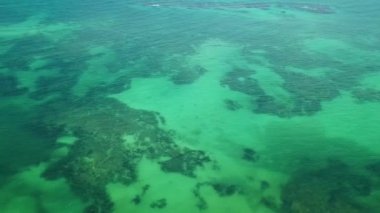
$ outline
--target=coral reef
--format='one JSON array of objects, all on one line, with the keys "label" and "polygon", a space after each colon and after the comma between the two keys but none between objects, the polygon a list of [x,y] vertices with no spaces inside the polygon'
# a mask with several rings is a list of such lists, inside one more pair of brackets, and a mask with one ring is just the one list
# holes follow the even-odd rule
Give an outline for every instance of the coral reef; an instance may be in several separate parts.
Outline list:
[{"label": "coral reef", "polygon": [[173,75],[171,76],[170,80],[174,83],[179,85],[184,84],[190,84],[194,82],[198,79],[205,73],[208,71],[204,68],[198,65],[197,66],[189,68],[183,67],[185,68],[182,68],[177,72]]},{"label": "coral reef", "polygon": [[196,150],[191,150],[187,148],[182,149],[179,153],[168,160],[160,162],[162,170],[166,172],[177,172],[190,177],[195,177],[195,173],[194,172],[197,167],[202,166],[207,162],[210,162],[210,158],[202,151]]},{"label": "coral reef", "polygon": [[[194,170],[209,160],[204,152],[177,146],[172,137],[172,133],[159,128],[159,116],[154,112],[133,109],[111,98],[98,97],[94,98],[88,97],[77,99],[67,96],[66,97],[49,101],[41,106],[41,119],[46,126],[60,127],[67,133],[75,135],[78,139],[71,147],[68,154],[56,162],[51,164],[43,174],[46,179],[54,179],[63,177],[67,180],[74,192],[80,196],[84,201],[89,202],[86,212],[112,212],[113,205],[105,190],[107,183],[118,182],[128,185],[134,182],[138,179],[136,168],[138,163],[144,155],[148,159],[157,160],[163,157],[171,159],[166,162],[160,162],[163,171],[178,172],[188,176],[195,176]],[[146,186],[141,193],[131,201],[137,205],[150,186]],[[135,136],[134,143],[125,143],[123,138],[125,134]]]},{"label": "coral reef", "polygon": [[255,71],[251,70],[241,69],[233,69],[235,70],[229,72],[221,79],[220,84],[223,86],[228,86],[231,90],[243,93],[252,96],[257,96],[265,94],[265,93],[258,83],[253,77],[253,74],[255,74]]},{"label": "coral reef", "polygon": [[[291,103],[281,103],[277,101],[275,97],[268,95],[260,86],[257,80],[253,78],[254,71],[248,70],[236,69],[227,73],[220,82],[222,86],[227,86],[232,90],[246,94],[252,97],[253,112],[258,113],[262,113],[275,115],[281,117],[304,116],[314,114],[322,109],[321,102],[331,100],[335,98],[340,94],[333,82],[325,79],[308,76],[304,74],[291,72],[279,72],[279,74],[285,81],[282,86],[291,96],[293,100]],[[232,101],[227,101],[226,105],[234,111],[236,107]]]},{"label": "coral reef", "polygon": [[311,171],[305,171],[295,174],[284,187],[282,193],[282,199],[283,203],[281,208],[282,212],[301,213],[314,213],[324,212],[341,213],[372,212],[359,203],[355,198],[367,196],[371,193],[372,185],[370,180],[368,177],[350,169],[347,165],[339,161],[330,161],[328,165],[324,168]]},{"label": "coral reef", "polygon": [[289,92],[293,96],[294,100],[294,106],[291,112],[300,115],[311,115],[321,110],[320,102],[332,100],[341,94],[335,84],[327,79],[314,77],[309,76],[301,73],[289,72],[284,72],[279,75],[281,75],[285,81],[283,88]]},{"label": "coral reef", "polygon": [[289,93],[293,100],[290,103],[280,102],[274,97],[267,94],[260,86],[256,79],[253,78],[254,71],[242,70],[234,70],[234,71],[227,73],[221,81],[221,85],[227,85],[232,90],[237,91],[252,96],[253,111],[256,113],[262,113],[275,115],[281,117],[305,116],[314,114],[322,109],[321,104],[322,101],[328,101],[338,97],[340,93],[334,82],[323,78],[312,77],[301,73],[278,71],[278,73],[284,80],[282,87]]},{"label": "coral reef", "polygon": [[355,98],[360,102],[380,102],[380,90],[372,89],[354,89],[351,94]]}]

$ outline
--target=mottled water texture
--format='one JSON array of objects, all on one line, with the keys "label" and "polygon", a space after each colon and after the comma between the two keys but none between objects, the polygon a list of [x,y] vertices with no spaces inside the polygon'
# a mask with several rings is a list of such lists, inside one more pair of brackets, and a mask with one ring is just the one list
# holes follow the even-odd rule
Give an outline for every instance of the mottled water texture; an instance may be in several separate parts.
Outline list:
[{"label": "mottled water texture", "polygon": [[169,1],[69,0],[57,1],[1,0],[0,8],[0,211],[6,213],[61,213],[72,212],[103,213],[145,212],[192,213],[196,212],[215,213],[231,212],[248,213],[380,213],[380,83],[380,4],[374,0],[357,1],[345,0],[339,2],[323,1]]}]

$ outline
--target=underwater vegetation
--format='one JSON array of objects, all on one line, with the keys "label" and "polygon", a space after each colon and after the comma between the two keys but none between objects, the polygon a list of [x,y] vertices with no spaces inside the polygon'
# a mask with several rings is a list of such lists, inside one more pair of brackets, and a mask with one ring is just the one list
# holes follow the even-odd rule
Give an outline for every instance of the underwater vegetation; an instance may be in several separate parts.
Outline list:
[{"label": "underwater vegetation", "polygon": [[[189,148],[178,146],[174,141],[172,133],[159,128],[159,115],[154,112],[133,109],[111,98],[102,98],[74,99],[70,97],[64,99],[50,101],[40,106],[42,123],[49,128],[62,128],[64,133],[73,135],[79,139],[70,147],[68,155],[52,163],[42,175],[47,179],[52,180],[63,177],[67,180],[73,191],[89,204],[85,212],[112,212],[113,205],[106,192],[105,186],[112,182],[118,182],[128,185],[138,180],[136,168],[140,160],[144,157],[155,161],[160,164],[163,171],[180,173],[187,176],[195,177],[195,170],[211,159],[203,151],[193,150]],[[162,201],[153,204],[153,208],[162,208],[167,204]],[[135,141],[125,141],[124,135],[133,135]],[[140,198],[136,198],[133,202],[138,203]],[[169,160],[160,161],[164,157]]]}]

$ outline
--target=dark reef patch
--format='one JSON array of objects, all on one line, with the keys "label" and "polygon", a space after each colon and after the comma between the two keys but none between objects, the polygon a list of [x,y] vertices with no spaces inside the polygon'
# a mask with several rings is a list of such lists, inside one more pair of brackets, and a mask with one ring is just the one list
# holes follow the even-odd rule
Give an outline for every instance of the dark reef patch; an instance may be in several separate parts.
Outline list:
[{"label": "dark reef patch", "polygon": [[184,67],[180,68],[180,70],[174,73],[175,74],[171,76],[170,80],[174,83],[179,85],[184,84],[190,84],[194,82],[198,79],[205,73],[208,71],[204,68],[200,66],[196,66],[194,67]]},{"label": "dark reef patch", "polygon": [[195,187],[192,192],[197,201],[196,204],[197,209],[201,211],[206,210],[208,207],[208,205],[204,197],[202,196],[201,191],[201,187],[205,185],[208,185],[208,183],[197,183]]},{"label": "dark reef patch", "polygon": [[273,96],[262,94],[262,95],[255,97],[252,101],[253,107],[252,111],[256,113],[263,114],[268,114],[275,115],[281,117],[290,117],[292,116],[292,112],[291,108],[283,104],[279,104]]},{"label": "dark reef patch", "polygon": [[262,180],[260,183],[260,189],[263,191],[268,190],[266,189],[270,188],[270,185],[268,181]]},{"label": "dark reef patch", "polygon": [[252,78],[256,71],[251,70],[241,69],[235,69],[235,70],[228,72],[219,83],[223,86],[228,86],[231,90],[243,93],[248,95],[255,96],[261,95],[265,93],[261,87],[259,85],[256,79]]},{"label": "dark reef patch", "polygon": [[0,156],[0,171],[2,178],[6,178],[30,166],[37,165],[42,162],[50,159],[51,153],[56,148],[55,140],[59,132],[59,129],[51,129],[48,131],[42,126],[34,125],[35,119],[34,113],[30,109],[26,110],[13,105],[6,107],[1,107],[0,114],[0,133],[1,137]]},{"label": "dark reef patch", "polygon": [[245,161],[256,162],[258,159],[259,161],[259,157],[258,153],[254,150],[250,148],[244,148],[243,150],[242,159],[247,160]]},{"label": "dark reef patch", "polygon": [[237,186],[232,184],[218,183],[212,183],[211,185],[215,191],[216,191],[218,195],[222,197],[231,196],[238,192],[238,188]]},{"label": "dark reef patch", "polygon": [[55,76],[42,76],[38,78],[35,84],[35,88],[36,87],[34,91],[30,93],[29,97],[36,100],[41,100],[48,97],[53,96],[66,96],[70,95],[71,90],[72,86],[73,88],[77,82],[78,76],[73,76],[66,74],[65,75]]},{"label": "dark reef patch", "polygon": [[263,197],[260,199],[260,203],[262,204],[269,209],[270,209],[275,212],[279,212],[279,207],[277,203],[276,202],[275,198],[270,196],[266,196],[268,197]]},{"label": "dark reef patch", "polygon": [[195,177],[195,173],[194,172],[197,167],[200,167],[211,160],[203,151],[193,150],[191,150],[187,148],[184,148],[186,149],[180,151],[177,155],[173,156],[171,159],[164,161],[161,162],[161,167],[163,171],[168,172],[177,172],[190,177]]},{"label": "dark reef patch", "polygon": [[236,194],[240,194],[243,193],[242,188],[242,187],[237,184],[233,184],[225,182],[219,181],[213,181],[211,182],[201,182],[196,184],[193,190],[193,194],[197,201],[196,206],[200,211],[205,210],[208,208],[208,204],[205,197],[202,195],[201,190],[204,187],[209,187],[213,189],[219,197],[227,197],[232,196]]},{"label": "dark reef patch", "polygon": [[[51,100],[40,106],[40,115],[43,125],[50,127],[60,127],[64,132],[75,135],[78,139],[71,147],[68,155],[51,164],[43,174],[44,178],[51,179],[63,177],[67,180],[73,191],[89,204],[86,212],[112,212],[113,205],[105,189],[107,183],[118,182],[128,185],[137,180],[137,165],[143,157],[157,161],[163,157],[172,159],[166,162],[161,162],[163,171],[178,172],[188,176],[195,176],[195,169],[210,160],[204,152],[183,147],[179,147],[172,138],[172,133],[159,128],[159,121],[155,112],[133,109],[111,98],[94,97],[87,97],[79,99],[67,96],[63,98]],[[132,200],[137,205],[149,187],[144,187],[143,192]],[[127,134],[132,135],[136,140],[132,143],[125,143],[123,136]],[[159,204],[157,208],[163,205]]]},{"label": "dark reef patch", "polygon": [[354,89],[351,93],[353,97],[357,99],[358,101],[362,103],[365,102],[380,102],[380,90],[372,89]]},{"label": "dark reef patch", "polygon": [[111,82],[109,83],[103,83],[92,87],[88,90],[87,95],[92,97],[97,96],[105,96],[107,95],[120,93],[131,88],[131,78],[129,75],[126,75],[118,77]]},{"label": "dark reef patch", "polygon": [[28,91],[28,89],[24,87],[19,87],[17,78],[14,76],[0,74],[0,97],[18,96],[24,94]]},{"label": "dark reef patch", "polygon": [[53,45],[51,41],[44,36],[40,35],[33,36],[27,36],[17,39],[12,40],[13,46],[6,52],[0,57],[2,57],[0,66],[7,68],[10,70],[15,72],[20,71],[27,71],[31,62],[34,61],[36,56],[40,56],[44,57],[51,53]]},{"label": "dark reef patch", "polygon": [[353,170],[347,165],[339,161],[331,160],[326,167],[319,169],[299,172],[294,174],[289,181],[284,187],[282,193],[282,200],[283,202],[281,212],[301,213],[306,212],[314,213],[325,212],[340,213],[373,212],[359,202],[358,198],[366,197],[371,193],[372,187],[371,181],[369,177],[359,171]]},{"label": "dark reef patch", "polygon": [[242,108],[242,105],[241,105],[236,101],[229,99],[225,99],[224,101],[225,107],[229,110],[234,111],[238,110]]},{"label": "dark reef patch", "polygon": [[287,91],[293,96],[294,100],[294,106],[291,112],[298,115],[311,115],[321,110],[321,101],[328,101],[332,100],[340,95],[340,93],[337,87],[333,82],[323,78],[312,77],[304,74],[292,72],[285,72],[280,74],[285,81],[283,88]]},{"label": "dark reef patch", "polygon": [[283,72],[279,74],[281,75],[285,82],[284,85],[284,89],[285,89],[296,97],[307,100],[318,100],[316,101],[325,100],[331,100],[338,96],[339,92],[337,87],[333,82],[323,78],[309,76],[305,74],[293,72]]},{"label": "dark reef patch", "polygon": [[[289,93],[292,99],[291,101],[283,102],[278,101],[275,97],[267,94],[261,87],[258,81],[254,77],[255,71],[239,69],[232,70],[233,71],[226,73],[220,82],[222,86],[228,86],[231,90],[243,93],[252,97],[252,111],[256,113],[276,115],[276,116],[285,118],[297,116],[310,116],[322,110],[321,102],[332,100],[340,95],[340,91],[333,81],[323,78],[312,77],[301,73],[278,71],[277,72],[284,80],[282,87]],[[237,108],[232,101],[226,101],[227,107],[234,111]]]},{"label": "dark reef patch", "polygon": [[141,193],[134,196],[134,198],[130,201],[136,205],[140,204],[141,203],[143,198],[148,190],[149,190],[150,186],[150,185],[147,184],[143,186],[142,189]]},{"label": "dark reef patch", "polygon": [[158,200],[157,200],[151,203],[150,206],[152,208],[156,208],[161,209],[166,207],[167,206],[167,202],[165,198],[163,198]]},{"label": "dark reef patch", "polygon": [[375,161],[377,162],[372,162],[367,165],[366,168],[369,171],[373,174],[379,177],[380,177],[380,161]]}]

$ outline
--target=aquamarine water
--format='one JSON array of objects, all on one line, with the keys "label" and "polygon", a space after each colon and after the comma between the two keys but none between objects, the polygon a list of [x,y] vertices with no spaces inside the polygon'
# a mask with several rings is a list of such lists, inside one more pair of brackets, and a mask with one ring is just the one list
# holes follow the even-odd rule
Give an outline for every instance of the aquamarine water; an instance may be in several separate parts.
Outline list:
[{"label": "aquamarine water", "polygon": [[372,213],[380,212],[380,20],[380,5],[376,0],[309,1],[171,1],[85,0],[79,1],[1,0],[0,8],[0,211],[7,213],[58,213],[69,212],[106,213],[145,212],[192,213],[196,212],[215,213]]}]

